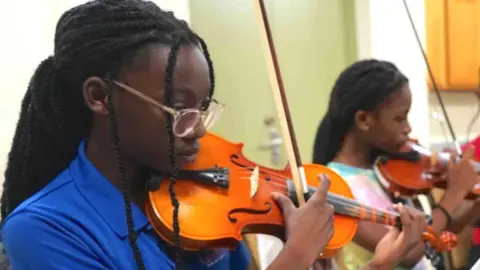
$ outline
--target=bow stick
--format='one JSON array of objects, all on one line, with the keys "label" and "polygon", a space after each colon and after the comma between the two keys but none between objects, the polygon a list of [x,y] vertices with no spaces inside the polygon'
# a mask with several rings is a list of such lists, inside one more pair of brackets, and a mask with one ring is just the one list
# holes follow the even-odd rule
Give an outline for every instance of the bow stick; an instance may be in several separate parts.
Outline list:
[{"label": "bow stick", "polygon": [[254,0],[254,6],[258,25],[263,26],[259,29],[262,46],[266,59],[268,72],[275,105],[285,144],[289,163],[296,189],[299,206],[304,204],[308,189],[306,178],[294,131],[293,125],[287,101],[286,94],[274,45],[265,5],[263,0]]},{"label": "bow stick", "polygon": [[422,45],[418,32],[416,28],[409,8],[406,0],[402,0],[407,14],[418,45],[421,52],[423,56],[432,85],[433,89],[436,94],[437,99],[439,102],[446,123],[450,134],[452,137],[457,152],[460,156],[462,151],[458,140],[453,129],[451,122],[449,118],[442,98],[438,87],[432,70],[430,65],[425,51]]}]

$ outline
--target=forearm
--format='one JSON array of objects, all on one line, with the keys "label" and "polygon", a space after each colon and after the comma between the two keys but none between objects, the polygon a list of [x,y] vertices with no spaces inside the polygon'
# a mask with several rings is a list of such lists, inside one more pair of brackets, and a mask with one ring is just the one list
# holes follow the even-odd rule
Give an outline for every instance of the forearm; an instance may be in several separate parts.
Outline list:
[{"label": "forearm", "polygon": [[447,224],[448,220],[446,216],[441,209],[433,209],[432,214],[431,213],[433,222],[431,226],[432,228],[437,234],[447,229],[448,225],[448,229],[461,226],[461,223],[465,222],[463,215],[463,213],[456,217],[457,221],[454,221],[455,213],[460,212],[465,212],[465,214],[468,214],[468,208],[462,211],[462,207],[461,207],[464,203],[463,196],[451,193],[447,190],[442,197],[438,204],[443,207],[452,218],[452,224]]},{"label": "forearm", "polygon": [[470,224],[474,221],[478,219],[480,210],[480,204],[472,202],[464,202],[460,208],[452,215],[452,223],[446,229],[454,233],[460,233],[466,226]]},{"label": "forearm", "polygon": [[[422,242],[417,245],[401,260],[400,264],[401,266],[411,268],[415,266],[424,256],[425,244]],[[432,222],[431,226],[434,231],[438,234],[445,229],[447,222],[445,215],[438,209],[434,209],[432,212]]]}]

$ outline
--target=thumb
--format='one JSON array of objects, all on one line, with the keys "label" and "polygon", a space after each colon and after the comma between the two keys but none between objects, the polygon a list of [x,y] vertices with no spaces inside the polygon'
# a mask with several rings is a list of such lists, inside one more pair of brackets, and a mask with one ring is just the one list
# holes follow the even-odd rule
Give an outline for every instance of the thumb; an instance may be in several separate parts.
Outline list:
[{"label": "thumb", "polygon": [[292,211],[296,208],[292,201],[286,196],[282,194],[275,192],[271,194],[273,195],[272,196],[273,200],[277,203],[282,210],[284,217],[285,217],[289,216]]}]

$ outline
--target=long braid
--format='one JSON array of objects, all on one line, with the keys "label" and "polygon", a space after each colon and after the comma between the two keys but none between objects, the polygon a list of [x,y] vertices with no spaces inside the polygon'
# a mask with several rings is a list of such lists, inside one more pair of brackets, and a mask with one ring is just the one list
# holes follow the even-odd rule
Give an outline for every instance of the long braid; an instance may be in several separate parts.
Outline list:
[{"label": "long braid", "polygon": [[[177,269],[184,269],[185,267],[183,260],[183,250],[181,244],[180,237],[179,210],[180,206],[174,189],[178,174],[178,169],[176,165],[175,155],[175,136],[173,130],[173,116],[167,113],[167,129],[169,136],[169,157],[171,164],[169,190],[172,206],[174,207],[173,214],[174,241],[176,258],[175,259]],[[172,46],[168,57],[165,80],[165,100],[168,105],[172,107],[173,99],[173,75],[175,70],[177,54],[179,49],[182,44],[182,40],[179,40]],[[196,38],[200,44],[208,65],[210,81],[211,85],[208,98],[202,107],[207,109],[214,93],[215,81],[213,64],[206,43],[196,34]]]},{"label": "long braid", "polygon": [[[169,146],[169,155],[171,166],[169,189],[171,203],[174,208],[173,213],[173,217],[174,239],[176,259],[176,269],[183,269],[182,252],[180,238],[180,227],[178,218],[179,212],[179,205],[174,188],[176,183],[176,179],[178,174],[178,169],[176,165],[175,152],[175,136],[173,130],[173,118],[171,114],[166,114],[167,118],[167,130],[169,134],[170,145]],[[172,47],[168,57],[165,79],[165,102],[170,105],[173,103],[173,75],[175,70],[177,54],[180,47],[180,41],[178,41]]]},{"label": "long braid", "polygon": [[210,88],[209,97],[206,104],[203,105],[204,109],[208,108],[209,103],[212,99],[214,93],[215,83],[215,75],[212,61],[209,53],[208,48],[205,42],[201,37],[197,36],[197,40],[198,39],[203,52],[207,61],[207,62],[209,69],[209,73],[211,86]]},{"label": "long braid", "polygon": [[[44,187],[65,168],[75,158],[79,142],[88,136],[92,125],[92,115],[84,103],[82,89],[83,81],[92,76],[105,77],[109,74],[111,79],[116,79],[121,69],[128,65],[140,49],[151,43],[156,43],[172,46],[179,40],[196,45],[200,42],[209,66],[212,87],[210,97],[213,93],[213,66],[206,45],[190,30],[185,22],[175,18],[171,12],[162,11],[153,2],[137,0],[95,0],[70,9],[62,15],[56,27],[54,56],[48,58],[39,65],[31,80],[24,98],[20,115],[8,160],[1,202],[1,214],[3,219],[25,200]],[[116,151],[118,167],[124,196],[129,238],[138,268],[144,269],[139,250],[135,243],[137,237],[134,232],[130,198],[125,192],[127,188],[124,169],[115,127],[116,123],[113,110],[111,112],[113,146]],[[178,219],[178,203],[173,188],[176,178],[176,168],[174,168],[171,187],[172,203],[176,208],[173,214],[177,216],[175,233],[177,238],[176,245],[180,247]],[[170,93],[176,56],[169,61],[170,71]],[[168,125],[172,146],[174,141],[172,134],[170,118]],[[175,154],[172,148],[170,155],[173,165]],[[176,254],[182,253],[179,247]],[[111,102],[108,107],[113,109]],[[109,103],[112,97],[110,92]]]},{"label": "long braid", "polygon": [[136,243],[137,237],[138,237],[134,229],[134,224],[132,211],[131,198],[130,199],[128,184],[119,140],[117,124],[113,102],[113,93],[111,84],[109,84],[109,88],[107,94],[108,107],[109,114],[109,118],[111,126],[111,136],[113,145],[115,152],[115,156],[119,174],[120,178],[120,183],[121,191],[123,195],[126,218],[127,225],[128,231],[128,238],[134,254],[134,258],[137,266],[137,269],[141,270],[145,269],[144,263],[139,249]]}]

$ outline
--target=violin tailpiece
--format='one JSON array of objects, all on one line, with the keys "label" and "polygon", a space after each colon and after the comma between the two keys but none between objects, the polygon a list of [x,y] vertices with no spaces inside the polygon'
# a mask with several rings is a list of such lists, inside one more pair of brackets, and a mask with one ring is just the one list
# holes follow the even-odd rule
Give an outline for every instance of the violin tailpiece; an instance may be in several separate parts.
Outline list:
[{"label": "violin tailpiece", "polygon": [[228,168],[215,167],[210,169],[200,170],[183,170],[179,171],[178,179],[187,179],[201,184],[213,186],[225,189],[228,189],[230,185],[230,172]]}]

